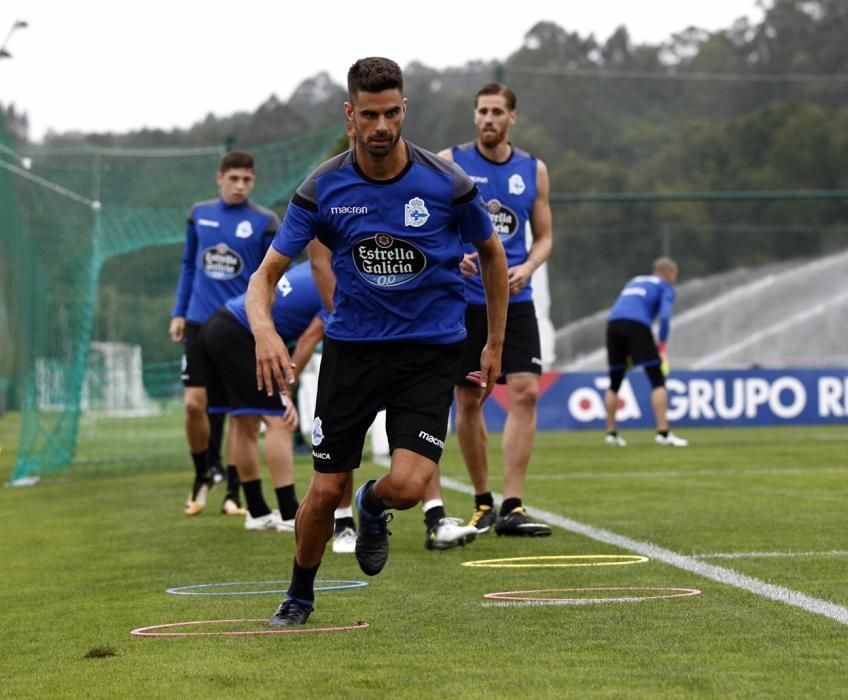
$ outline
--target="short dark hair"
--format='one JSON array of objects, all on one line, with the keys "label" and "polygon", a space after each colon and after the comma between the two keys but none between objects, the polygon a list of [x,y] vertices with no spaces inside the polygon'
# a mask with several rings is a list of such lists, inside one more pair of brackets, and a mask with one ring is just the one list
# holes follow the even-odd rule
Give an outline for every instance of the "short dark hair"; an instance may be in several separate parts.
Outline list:
[{"label": "short dark hair", "polygon": [[517,99],[515,93],[507,86],[497,82],[493,82],[485,85],[479,89],[475,96],[474,104],[476,109],[478,98],[483,95],[500,95],[504,97],[507,104],[507,108],[511,111],[515,111],[517,103]]},{"label": "short dark hair", "polygon": [[348,72],[348,94],[352,103],[357,92],[362,91],[372,93],[380,92],[387,90],[396,89],[403,93],[403,74],[397,63],[390,59],[381,57],[368,57],[357,60],[350,68]]},{"label": "short dark hair", "polygon": [[246,168],[255,171],[255,164],[253,156],[249,152],[238,150],[234,150],[225,154],[221,159],[219,165],[219,173],[225,173],[232,169]]}]

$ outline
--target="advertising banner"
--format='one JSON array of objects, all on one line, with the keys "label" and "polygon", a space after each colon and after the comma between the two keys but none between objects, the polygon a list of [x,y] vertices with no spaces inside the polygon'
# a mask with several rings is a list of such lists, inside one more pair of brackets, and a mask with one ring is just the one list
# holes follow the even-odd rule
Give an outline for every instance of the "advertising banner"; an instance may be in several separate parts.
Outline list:
[{"label": "advertising banner", "polygon": [[[666,380],[669,402],[668,418],[672,426],[722,426],[848,424],[848,367],[843,369],[688,371],[673,372]],[[608,375],[597,373],[546,373],[542,375],[538,408],[538,430],[605,429],[605,393],[609,384]],[[634,371],[627,374],[618,394],[618,428],[654,427],[654,419],[650,402],[651,387],[643,371]],[[488,430],[501,432],[509,405],[506,385],[498,385],[483,409]]]}]

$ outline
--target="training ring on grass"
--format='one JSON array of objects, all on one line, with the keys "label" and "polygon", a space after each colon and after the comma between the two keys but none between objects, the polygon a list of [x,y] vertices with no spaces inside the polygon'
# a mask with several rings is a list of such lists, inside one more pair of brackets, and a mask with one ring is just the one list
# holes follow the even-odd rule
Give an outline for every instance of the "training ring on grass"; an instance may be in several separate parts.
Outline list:
[{"label": "training ring on grass", "polygon": [[[289,584],[291,580],[273,580],[271,581],[236,582],[209,583],[183,586],[166,589],[166,593],[177,595],[215,596],[223,596],[274,594],[285,593],[287,589],[242,590],[238,591],[204,590],[220,588],[243,586],[262,586],[278,584]],[[315,592],[354,589],[368,586],[367,582],[352,580],[317,580],[314,587]]]},{"label": "training ring on grass", "polygon": [[[302,634],[350,631],[369,628],[368,622],[358,622],[354,625],[335,627],[317,627],[267,628],[268,619],[237,619],[229,620],[188,621],[142,627],[131,630],[130,635],[138,637],[183,637],[206,636],[251,636],[289,634]],[[209,625],[246,624],[261,623],[267,626],[263,629],[249,630],[185,632],[171,632],[161,631],[176,628]]]},{"label": "training ring on grass", "polygon": [[554,568],[579,567],[621,566],[648,562],[649,558],[639,555],[553,555],[549,556],[536,556],[505,558],[464,562],[462,566],[488,568]]},{"label": "training ring on grass", "polygon": [[[648,587],[597,587],[593,588],[577,588],[545,589],[491,593],[485,594],[484,599],[499,601],[495,605],[583,605],[609,603],[626,603],[690,597],[700,595],[703,591],[688,588]],[[552,593],[601,593],[617,592],[642,592],[644,595],[629,595],[610,597],[567,597],[561,598],[539,597],[535,594]]]}]

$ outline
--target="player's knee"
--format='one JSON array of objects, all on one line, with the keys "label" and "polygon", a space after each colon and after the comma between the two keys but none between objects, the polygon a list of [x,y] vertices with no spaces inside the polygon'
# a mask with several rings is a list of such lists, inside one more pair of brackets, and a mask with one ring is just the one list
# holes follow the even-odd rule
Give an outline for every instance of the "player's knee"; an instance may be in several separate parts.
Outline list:
[{"label": "player's knee", "polygon": [[401,478],[396,478],[394,474],[389,474],[389,486],[391,490],[391,499],[392,507],[399,510],[410,509],[417,505],[424,497],[428,485],[433,474],[424,470],[417,470]]},{"label": "player's knee", "polygon": [[186,414],[192,418],[198,418],[206,415],[207,409],[207,405],[205,401],[195,397],[189,398],[187,397],[184,404]]},{"label": "player's knee", "polygon": [[457,386],[455,392],[455,399],[457,412],[467,413],[472,412],[480,411],[479,403],[481,390],[477,387]]},{"label": "player's knee", "polygon": [[617,393],[621,386],[625,373],[624,368],[610,370],[609,374],[610,382],[610,387],[609,387],[612,392]]},{"label": "player's knee", "polygon": [[[344,480],[340,478],[314,478],[309,488],[309,498],[320,510],[334,510],[340,502],[344,491]],[[340,477],[343,475],[332,475],[332,477]]]},{"label": "player's knee", "polygon": [[539,391],[538,383],[523,386],[510,394],[510,406],[519,409],[530,410],[534,409],[538,403]]},{"label": "player's knee", "polygon": [[646,366],[645,369],[646,374],[650,382],[652,389],[660,388],[665,386],[665,379],[659,365],[654,365]]}]

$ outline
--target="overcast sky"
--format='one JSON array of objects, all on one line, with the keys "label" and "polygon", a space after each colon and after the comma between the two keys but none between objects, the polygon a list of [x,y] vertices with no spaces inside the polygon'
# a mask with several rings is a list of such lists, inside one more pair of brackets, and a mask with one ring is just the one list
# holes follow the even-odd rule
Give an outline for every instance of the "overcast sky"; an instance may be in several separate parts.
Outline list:
[{"label": "overcast sky", "polygon": [[122,132],[142,128],[186,128],[211,113],[219,116],[254,110],[273,93],[285,100],[302,80],[324,70],[343,85],[348,66],[359,57],[384,54],[404,67],[414,59],[434,68],[458,67],[473,59],[503,59],[521,46],[524,35],[537,21],[552,21],[566,29],[604,41],[620,24],[627,26],[634,43],[661,43],[674,33],[693,25],[710,30],[727,28],[740,16],[759,21],[763,15],[755,0],[522,0],[484,3],[449,0],[428,0],[424,2],[354,3],[335,0],[237,0],[145,0],[137,3],[114,0],[1,0],[0,5],[0,43],[17,19],[26,21],[29,27],[14,31],[5,48],[13,57],[0,59],[0,105],[13,104],[30,115],[30,137],[39,141],[47,131]]}]

